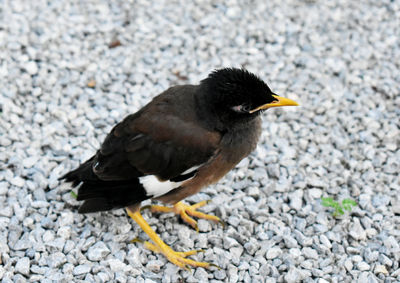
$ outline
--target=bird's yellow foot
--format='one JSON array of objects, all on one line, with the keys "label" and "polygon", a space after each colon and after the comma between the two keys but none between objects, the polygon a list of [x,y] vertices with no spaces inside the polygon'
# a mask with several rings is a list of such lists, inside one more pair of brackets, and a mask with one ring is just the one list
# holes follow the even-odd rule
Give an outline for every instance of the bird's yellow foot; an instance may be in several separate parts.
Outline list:
[{"label": "bird's yellow foot", "polygon": [[176,203],[173,207],[168,207],[164,206],[154,205],[143,207],[143,209],[150,208],[152,212],[168,213],[172,212],[181,216],[182,220],[191,225],[198,232],[197,220],[196,222],[191,216],[204,219],[209,220],[223,224],[219,217],[212,215],[210,215],[197,211],[197,209],[207,204],[210,201],[202,201],[193,205],[188,205],[181,202]]},{"label": "bird's yellow foot", "polygon": [[[201,262],[195,261],[185,257],[196,254],[199,252],[202,252],[202,250],[195,250],[184,252],[176,252],[161,240],[161,239],[148,224],[143,218],[139,211],[133,212],[131,210],[127,209],[128,214],[143,230],[150,238],[154,243],[154,244],[147,241],[143,242],[145,247],[151,250],[156,253],[161,253],[166,256],[169,261],[178,266],[182,268],[189,269],[190,266],[207,268],[212,267],[220,268],[213,264],[205,262]],[[132,242],[142,242],[141,240],[136,239]]]},{"label": "bird's yellow foot", "polygon": [[151,243],[147,241],[143,241],[136,239],[131,242],[139,242],[143,243],[146,248],[156,253],[161,253],[172,263],[182,268],[190,269],[190,266],[195,267],[201,267],[205,268],[214,267],[219,268],[218,266],[210,263],[196,261],[186,258],[187,256],[194,255],[200,252],[204,252],[204,250],[193,250],[185,252],[177,252],[173,250],[168,246],[166,244],[161,247]]}]

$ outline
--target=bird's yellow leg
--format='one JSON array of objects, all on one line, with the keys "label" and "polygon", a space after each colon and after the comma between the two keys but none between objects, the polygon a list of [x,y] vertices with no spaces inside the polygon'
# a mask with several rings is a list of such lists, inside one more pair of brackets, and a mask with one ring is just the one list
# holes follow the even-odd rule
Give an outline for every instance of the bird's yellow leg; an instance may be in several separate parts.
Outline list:
[{"label": "bird's yellow leg", "polygon": [[174,205],[174,207],[168,207],[156,205],[152,205],[148,207],[143,208],[151,208],[151,212],[157,212],[164,213],[173,212],[180,215],[183,221],[184,221],[190,225],[198,231],[197,221],[194,220],[191,216],[208,220],[221,223],[223,223],[218,216],[210,215],[197,211],[197,209],[207,204],[210,201],[202,201],[191,206],[183,203],[184,202],[179,202]]},{"label": "bird's yellow leg", "polygon": [[170,262],[182,268],[189,269],[188,266],[198,267],[202,267],[207,268],[212,266],[216,267],[218,266],[205,262],[200,262],[196,261],[186,258],[186,256],[194,255],[202,250],[196,250],[185,252],[177,252],[175,251],[162,241],[160,237],[158,236],[141,215],[140,211],[133,212],[127,207],[127,213],[142,229],[149,237],[154,243],[144,242],[145,247],[155,252],[164,254]]}]

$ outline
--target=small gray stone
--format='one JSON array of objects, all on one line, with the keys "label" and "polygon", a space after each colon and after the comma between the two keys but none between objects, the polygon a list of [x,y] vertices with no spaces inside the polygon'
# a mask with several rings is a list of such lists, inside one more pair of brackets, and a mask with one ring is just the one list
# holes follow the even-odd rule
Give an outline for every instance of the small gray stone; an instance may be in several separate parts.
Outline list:
[{"label": "small gray stone", "polygon": [[379,256],[379,252],[377,251],[371,251],[371,249],[367,248],[364,253],[364,257],[367,262],[369,263],[373,263],[377,261]]},{"label": "small gray stone", "polygon": [[379,281],[378,280],[374,275],[370,274],[369,273],[368,280],[367,282],[370,283],[378,283]]},{"label": "small gray stone", "polygon": [[74,214],[72,212],[68,211],[63,211],[62,213],[61,211],[60,222],[59,224],[62,228],[62,226],[66,226],[71,225],[74,223]]},{"label": "small gray stone", "polygon": [[67,263],[63,265],[62,270],[64,274],[72,274],[74,269],[74,265],[70,263]]},{"label": "small gray stone", "polygon": [[85,274],[90,272],[91,268],[92,267],[86,264],[81,264],[83,265],[79,265],[75,267],[73,271],[73,275],[76,275],[74,276]]},{"label": "small gray stone", "polygon": [[67,262],[66,256],[62,253],[60,252],[56,252],[52,254],[51,254],[48,259],[48,265],[52,268],[58,268],[63,265],[63,264]]},{"label": "small gray stone", "polygon": [[387,237],[384,241],[384,244],[388,249],[393,250],[400,251],[400,246],[398,242],[393,236],[391,236]]},{"label": "small gray stone", "polygon": [[208,280],[208,272],[202,268],[197,268],[194,274],[194,279],[195,277],[198,281],[199,282],[207,282]]},{"label": "small gray stone", "polygon": [[391,276],[394,277],[399,277],[400,275],[400,268],[396,270],[391,273]]},{"label": "small gray stone", "polygon": [[347,271],[349,272],[353,270],[353,264],[351,260],[350,259],[346,259],[344,263],[344,265]]},{"label": "small gray stone", "polygon": [[15,271],[22,274],[26,276],[28,276],[30,272],[30,259],[27,257],[23,257],[18,260],[15,266]]},{"label": "small gray stone", "polygon": [[229,251],[232,257],[232,260],[237,260],[238,262],[242,254],[244,249],[243,248],[242,246],[236,246],[238,247],[233,247],[229,249]]},{"label": "small gray stone", "polygon": [[91,247],[95,242],[96,244],[96,240],[95,237],[92,236],[92,237],[87,238],[86,240],[81,247],[82,252],[83,251],[87,251],[89,247]]},{"label": "small gray stone", "polygon": [[0,211],[0,216],[4,216],[9,218],[13,215],[13,211],[12,207],[8,206],[1,208]]},{"label": "small gray stone", "polygon": [[304,247],[307,246],[311,246],[313,242],[312,238],[305,237],[300,231],[296,230],[294,231],[294,235],[299,244]]},{"label": "small gray stone", "polygon": [[213,273],[215,278],[218,280],[222,280],[226,278],[226,274],[225,270],[221,269],[217,270]]},{"label": "small gray stone", "polygon": [[64,239],[65,240],[70,238],[71,234],[71,227],[69,226],[66,226],[59,228],[57,232],[57,235]]},{"label": "small gray stone", "polygon": [[250,255],[254,255],[255,253],[259,248],[259,246],[257,244],[250,241],[250,242],[245,243],[244,247],[246,250]]},{"label": "small gray stone", "polygon": [[25,277],[20,274],[15,274],[17,275],[14,275],[12,279],[14,280],[12,281],[18,283],[22,283],[26,282],[26,281]]},{"label": "small gray stone", "polygon": [[230,282],[237,282],[239,278],[238,272],[238,268],[235,266],[230,266],[228,269],[227,274],[229,283]]},{"label": "small gray stone", "polygon": [[363,261],[359,262],[357,265],[357,269],[361,271],[365,271],[370,270],[370,265],[367,263]]},{"label": "small gray stone", "polygon": [[67,240],[64,246],[63,252],[66,254],[67,254],[75,247],[75,243],[73,241],[69,240]]},{"label": "small gray stone", "polygon": [[241,245],[236,241],[236,240],[228,236],[223,238],[223,243],[224,249],[230,249],[232,247]]},{"label": "small gray stone", "polygon": [[33,265],[30,267],[30,271],[33,273],[39,274],[43,274],[45,273],[45,269],[42,267],[40,267],[36,265]]},{"label": "small gray stone", "polygon": [[94,278],[92,274],[88,273],[88,275],[87,273],[84,279],[85,282],[94,282]]},{"label": "small gray stone", "polygon": [[37,64],[33,61],[30,61],[26,63],[24,67],[25,67],[25,69],[30,75],[34,75],[37,74],[38,70]]},{"label": "small gray stone", "polygon": [[352,258],[353,262],[358,263],[362,261],[364,259],[359,255],[356,255],[352,256]]},{"label": "small gray stone", "polygon": [[103,272],[99,272],[96,276],[98,277],[100,282],[109,282],[110,278],[107,273]]},{"label": "small gray stone", "polygon": [[313,198],[316,199],[320,199],[322,195],[322,190],[317,188],[312,188],[308,190],[309,195]]},{"label": "small gray stone", "polygon": [[322,245],[324,245],[326,248],[331,249],[332,247],[332,245],[329,239],[323,234],[321,234],[319,238]]},{"label": "small gray stone", "polygon": [[349,235],[355,239],[358,240],[364,241],[366,238],[366,233],[364,229],[362,227],[358,218],[353,218],[354,221],[353,222],[350,227]]},{"label": "small gray stone", "polygon": [[54,232],[50,230],[46,230],[43,235],[42,238],[44,243],[48,243],[54,240]]},{"label": "small gray stone", "polygon": [[4,267],[2,266],[0,266],[0,278],[2,278],[4,282],[5,280],[7,283],[7,279],[5,278],[4,277],[5,272],[6,272]]},{"label": "small gray stone", "polygon": [[46,217],[41,220],[41,225],[43,228],[50,229],[54,227],[54,223],[53,220],[48,217]]},{"label": "small gray stone", "polygon": [[237,217],[235,216],[231,216],[229,217],[227,222],[231,225],[235,227],[239,225],[240,221],[241,220]]},{"label": "small gray stone", "polygon": [[388,271],[386,267],[383,265],[376,265],[374,271],[375,274],[377,274],[381,273],[385,275],[388,275]]},{"label": "small gray stone", "polygon": [[[116,282],[120,282],[123,283],[127,282],[127,277],[124,273],[120,272],[116,272],[115,274],[115,278]],[[147,282],[150,283],[156,283],[150,279],[146,278],[144,282],[147,283]]]},{"label": "small gray stone", "polygon": [[282,254],[282,250],[281,249],[277,247],[272,247],[274,248],[271,248],[267,251],[266,256],[267,259],[274,259],[278,257]]},{"label": "small gray stone", "polygon": [[298,243],[297,242],[291,235],[288,235],[283,237],[286,247],[290,248],[294,248],[298,247]]},{"label": "small gray stone", "polygon": [[305,228],[307,224],[307,221],[303,218],[297,218],[296,221],[296,230],[297,228],[300,232],[304,231]]},{"label": "small gray stone", "polygon": [[149,261],[146,265],[146,269],[147,268],[153,272],[159,272],[161,268],[164,264],[159,260],[153,260]]},{"label": "small gray stone", "polygon": [[38,161],[38,157],[36,156],[31,156],[22,160],[22,165],[26,168],[30,168],[34,166],[37,162]]},{"label": "small gray stone", "polygon": [[94,261],[99,261],[105,258],[110,252],[110,251],[106,245],[103,242],[99,241],[88,249],[87,254],[89,260]]},{"label": "small gray stone", "polygon": [[300,265],[302,267],[309,270],[313,269],[313,262],[310,260],[305,260],[301,262]]},{"label": "small gray stone", "polygon": [[26,250],[30,248],[31,248],[32,245],[31,242],[28,237],[29,237],[27,232],[20,238],[22,239],[18,240],[13,248],[13,249],[18,251],[19,250]]},{"label": "small gray stone", "polygon": [[369,272],[367,272],[363,271],[365,272],[360,272],[358,278],[358,280],[357,281],[361,283],[361,282],[365,282],[368,283]]},{"label": "small gray stone", "polygon": [[384,254],[380,254],[378,258],[379,262],[384,265],[390,267],[393,265],[393,261],[385,255]]},{"label": "small gray stone", "polygon": [[302,199],[303,197],[303,190],[297,190],[289,194],[290,206],[290,207],[298,211],[301,210],[303,203]]},{"label": "small gray stone", "polygon": [[319,258],[318,253],[317,251],[309,247],[305,247],[304,249],[303,247],[302,253],[308,258],[313,259],[317,259]]},{"label": "small gray stone", "polygon": [[198,228],[200,232],[207,232],[212,230],[212,228],[210,222],[203,219],[199,219],[197,223],[198,223]]},{"label": "small gray stone", "polygon": [[25,180],[18,176],[14,177],[14,178],[10,180],[10,183],[15,186],[22,188],[25,184]]},{"label": "small gray stone", "polygon": [[60,251],[62,251],[64,247],[65,243],[65,240],[62,238],[57,238],[51,241],[46,243],[47,246],[52,247]]},{"label": "small gray stone", "polygon": [[279,178],[280,175],[279,166],[278,164],[271,163],[267,165],[267,169],[268,175],[272,178]]},{"label": "small gray stone", "polygon": [[110,267],[111,271],[115,272],[124,271],[126,268],[127,267],[126,264],[125,264],[118,259],[116,259],[112,258],[108,260],[108,263]]},{"label": "small gray stone", "polygon": [[293,281],[293,283],[302,281],[302,280],[311,276],[311,272],[309,271],[299,269],[295,267],[291,267],[285,276],[284,275],[285,282],[292,283]]}]

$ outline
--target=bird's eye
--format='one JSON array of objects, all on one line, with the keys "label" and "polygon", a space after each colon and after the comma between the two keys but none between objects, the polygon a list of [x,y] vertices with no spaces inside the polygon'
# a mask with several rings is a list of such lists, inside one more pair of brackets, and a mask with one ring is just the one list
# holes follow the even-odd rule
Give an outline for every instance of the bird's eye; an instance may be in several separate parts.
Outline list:
[{"label": "bird's eye", "polygon": [[249,108],[251,107],[247,105],[243,105],[242,108],[242,112],[248,112],[252,109]]},{"label": "bird's eye", "polygon": [[231,109],[236,112],[239,113],[247,113],[251,110],[249,106],[247,105],[236,105],[238,106],[233,106]]}]

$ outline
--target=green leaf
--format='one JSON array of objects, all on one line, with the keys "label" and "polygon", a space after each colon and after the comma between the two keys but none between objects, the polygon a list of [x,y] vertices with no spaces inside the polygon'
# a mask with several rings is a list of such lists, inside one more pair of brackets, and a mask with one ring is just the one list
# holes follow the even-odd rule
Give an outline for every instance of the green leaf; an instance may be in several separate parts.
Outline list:
[{"label": "green leaf", "polygon": [[333,205],[333,207],[337,210],[341,209],[341,205],[337,202],[334,202]]},{"label": "green leaf", "polygon": [[343,208],[348,211],[351,211],[352,208],[351,205],[345,204],[343,204]]},{"label": "green leaf", "polygon": [[330,197],[325,197],[327,198],[321,198],[322,202],[322,205],[326,207],[330,207],[334,208],[334,212],[331,214],[335,217],[337,217],[341,215],[344,215],[345,211],[351,211],[352,207],[359,205],[354,200],[350,199],[344,199],[341,204]]},{"label": "green leaf", "polygon": [[73,198],[77,199],[77,194],[73,191],[70,192],[70,193]]},{"label": "green leaf", "polygon": [[358,205],[357,202],[351,199],[345,199],[342,201],[342,205],[349,205],[350,207],[352,206],[356,206]]},{"label": "green leaf", "polygon": [[337,212],[341,215],[345,214],[344,213],[344,209],[343,211],[342,207],[338,207]]},{"label": "green leaf", "polygon": [[322,205],[326,207],[334,207],[334,206],[336,202],[332,199],[334,198],[328,197],[326,198],[321,198],[322,202]]}]

